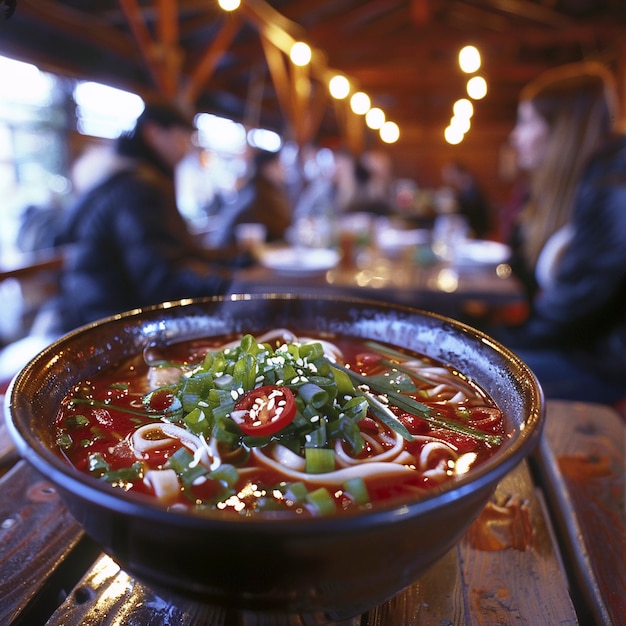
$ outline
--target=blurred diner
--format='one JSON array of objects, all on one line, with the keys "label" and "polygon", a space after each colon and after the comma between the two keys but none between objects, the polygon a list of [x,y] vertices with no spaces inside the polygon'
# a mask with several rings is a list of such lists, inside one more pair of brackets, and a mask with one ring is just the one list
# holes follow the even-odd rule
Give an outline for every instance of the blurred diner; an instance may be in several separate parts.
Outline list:
[{"label": "blurred diner", "polygon": [[548,71],[526,86],[520,95],[517,122],[511,136],[520,167],[529,173],[529,188],[511,240],[513,252],[512,267],[525,285],[530,307],[528,318],[521,324],[487,329],[527,362],[539,378],[547,397],[612,404],[626,398],[626,136],[615,127],[618,103],[614,78],[603,65],[585,62],[565,66]]},{"label": "blurred diner", "polygon": [[238,225],[251,223],[260,224],[264,227],[268,242],[284,240],[287,230],[292,223],[293,215],[292,201],[288,191],[286,169],[281,159],[281,151],[257,149],[250,159],[250,172],[243,185],[239,188],[230,201],[223,203],[217,216],[217,225],[212,237],[213,246],[224,247],[234,245],[237,241],[236,234]]},{"label": "blurred diner", "polygon": [[115,145],[115,156],[107,165],[107,170],[94,185],[85,189],[69,212],[62,241],[69,249],[61,275],[59,296],[54,303],[52,332],[64,332],[106,316],[172,299],[223,293],[228,284],[224,273],[208,261],[196,243],[177,207],[174,170],[192,147],[192,135],[195,129],[192,119],[171,102],[147,102],[132,131],[121,135]]},{"label": "blurred diner", "polygon": [[446,164],[442,169],[442,183],[453,192],[455,211],[466,218],[471,235],[477,238],[484,238],[492,233],[491,210],[488,202],[476,179],[466,166],[460,162],[454,161]]}]

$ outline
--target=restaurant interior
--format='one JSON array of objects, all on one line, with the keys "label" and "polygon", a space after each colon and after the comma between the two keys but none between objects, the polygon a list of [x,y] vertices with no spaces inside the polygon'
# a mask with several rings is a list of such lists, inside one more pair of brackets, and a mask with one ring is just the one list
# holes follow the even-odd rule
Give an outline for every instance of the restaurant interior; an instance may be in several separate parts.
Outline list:
[{"label": "restaurant interior", "polygon": [[[22,270],[31,263],[33,249],[46,247],[46,241],[17,241],[19,229],[30,209],[67,206],[77,193],[76,164],[80,157],[108,142],[132,123],[138,97],[168,96],[203,117],[198,158],[183,168],[179,207],[196,229],[210,228],[204,207],[217,194],[233,194],[246,169],[246,152],[263,134],[271,150],[284,144],[286,156],[310,146],[320,150],[315,168],[320,173],[338,149],[368,159],[384,185],[384,195],[397,213],[416,219],[436,213],[446,201],[443,167],[451,163],[463,164],[475,179],[489,209],[489,240],[506,240],[507,207],[514,202],[521,177],[509,141],[521,87],[547,68],[581,60],[599,60],[614,69],[621,95],[626,91],[624,37],[626,10],[620,0],[598,0],[452,2],[435,0],[316,2],[222,2],[145,2],[102,0],[87,7],[79,1],[4,2],[0,33],[0,56],[26,65],[3,67],[1,125],[3,137],[0,184],[5,203],[0,254],[4,271]],[[49,266],[44,262],[43,272],[35,271],[35,280],[3,281],[3,290],[18,303],[0,324],[4,345],[25,335],[39,304],[54,287]],[[120,89],[118,105],[98,89]],[[297,43],[305,50],[302,63],[290,60]],[[339,86],[339,93],[328,87],[333,77]],[[470,55],[463,70],[462,53]],[[472,81],[479,89],[471,95]]]},{"label": "restaurant interior", "polygon": [[[599,61],[614,73],[620,98],[615,126],[626,131],[626,2],[620,0],[97,0],[0,0],[0,331],[0,394],[15,374],[42,346],[39,334],[46,303],[55,297],[66,251],[52,237],[66,210],[89,184],[116,138],[130,129],[146,102],[156,97],[169,98],[195,117],[194,150],[177,171],[177,202],[190,229],[210,254],[234,260],[231,292],[354,296],[422,309],[463,321],[517,321],[527,314],[528,301],[508,262],[509,215],[526,183],[510,143],[522,87],[546,70],[582,60]],[[418,604],[406,594],[394,607],[382,606],[359,618],[335,622],[339,626],[403,626],[435,623],[626,624],[625,539],[623,454],[625,405],[610,407],[554,401],[549,405],[548,444],[539,452],[545,485],[525,465],[498,490],[497,514],[510,526],[539,524],[522,548],[511,539],[504,547],[484,549],[466,543],[411,591],[425,594]],[[294,184],[333,176],[342,155],[366,166],[386,213],[363,211],[292,224],[284,241],[239,240],[234,249],[216,245],[217,204],[236,197],[256,149],[279,151]],[[35,590],[12,596],[0,613],[11,624],[81,624],[105,608],[110,612],[103,624],[140,624],[164,618],[166,606],[145,586],[130,584],[122,571],[81,538],[81,530],[73,529],[72,539],[58,537],[55,555],[44,554],[48,589],[28,578]],[[455,194],[444,172],[452,164],[462,164],[472,175],[487,208],[487,226],[478,234],[465,223],[455,230]],[[431,595],[451,571],[467,574],[465,558],[480,564],[443,601]],[[19,466],[4,425],[0,422],[0,478]],[[168,608],[171,622],[208,626],[186,606]],[[113,585],[123,585],[125,602],[137,605],[135,622],[110,598]],[[588,464],[575,475],[572,459],[604,458],[604,466]],[[507,489],[520,490],[526,499],[512,513]],[[533,578],[544,582],[527,595],[512,588]],[[519,580],[509,564],[526,550],[534,561],[519,564]],[[0,592],[15,582],[11,573],[0,571]],[[75,593],[82,583],[92,594],[82,600]],[[552,603],[556,610],[548,620],[541,612]],[[603,562],[606,545],[614,546],[612,558]],[[79,560],[60,566],[69,551]],[[110,567],[100,580],[95,568]],[[574,422],[576,434],[561,435]],[[600,476],[610,484],[593,487]],[[55,588],[64,599],[49,599]]]}]

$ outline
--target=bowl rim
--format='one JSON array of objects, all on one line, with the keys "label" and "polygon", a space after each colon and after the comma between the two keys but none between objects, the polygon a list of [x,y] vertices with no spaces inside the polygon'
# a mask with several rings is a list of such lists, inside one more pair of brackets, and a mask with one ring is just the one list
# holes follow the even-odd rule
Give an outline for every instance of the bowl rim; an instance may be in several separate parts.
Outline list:
[{"label": "bowl rim", "polygon": [[[5,396],[5,413],[8,430],[20,455],[63,491],[78,492],[82,498],[88,497],[99,506],[137,517],[170,524],[175,519],[178,525],[192,527],[207,525],[216,527],[227,526],[231,530],[239,526],[244,532],[252,527],[259,532],[275,533],[287,524],[297,532],[322,532],[330,527],[334,529],[367,527],[379,521],[388,521],[409,515],[416,516],[435,510],[447,502],[495,484],[533,450],[541,435],[545,418],[545,403],[542,389],[535,375],[525,363],[510,350],[483,332],[462,322],[440,314],[404,305],[387,303],[358,297],[271,293],[256,294],[240,293],[169,301],[107,317],[75,329],[53,341],[30,360],[11,380]],[[97,479],[75,469],[34,436],[13,415],[19,396],[32,373],[55,358],[60,349],[97,328],[109,325],[119,325],[163,312],[175,313],[197,305],[266,299],[279,300],[307,300],[341,302],[348,304],[396,311],[450,324],[458,331],[472,335],[510,362],[523,374],[529,383],[527,387],[532,396],[528,403],[530,410],[521,429],[516,425],[514,439],[467,475],[431,489],[425,496],[414,501],[378,506],[373,509],[340,516],[296,518],[289,516],[278,518],[224,516],[208,512],[168,510],[148,496],[122,492]]]}]

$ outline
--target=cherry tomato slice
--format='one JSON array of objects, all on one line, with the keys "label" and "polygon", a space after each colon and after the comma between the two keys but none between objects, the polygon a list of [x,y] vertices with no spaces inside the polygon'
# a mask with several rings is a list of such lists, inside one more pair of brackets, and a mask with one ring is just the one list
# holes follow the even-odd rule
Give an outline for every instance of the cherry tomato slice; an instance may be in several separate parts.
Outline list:
[{"label": "cherry tomato slice", "polygon": [[294,419],[296,412],[295,397],[289,388],[272,385],[265,385],[247,393],[237,402],[231,416],[245,434],[255,436],[268,436],[274,434],[284,428]]}]

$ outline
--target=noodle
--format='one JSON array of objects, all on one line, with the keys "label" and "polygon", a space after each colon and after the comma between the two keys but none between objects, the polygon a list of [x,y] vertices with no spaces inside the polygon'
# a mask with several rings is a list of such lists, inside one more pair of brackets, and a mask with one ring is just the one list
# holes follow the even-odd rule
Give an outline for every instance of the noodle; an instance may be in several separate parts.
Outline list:
[{"label": "noodle", "polygon": [[429,487],[454,479],[493,454],[503,442],[503,415],[493,401],[466,377],[426,357],[407,354],[356,338],[335,336],[298,336],[287,328],[274,328],[258,335],[226,336],[166,346],[149,345],[143,352],[143,363],[135,357],[76,387],[64,401],[56,420],[60,452],[76,467],[112,485],[150,496],[173,510],[213,511],[233,515],[327,515],[386,505],[390,497],[402,501],[426,494]]}]

